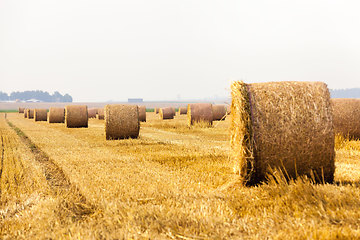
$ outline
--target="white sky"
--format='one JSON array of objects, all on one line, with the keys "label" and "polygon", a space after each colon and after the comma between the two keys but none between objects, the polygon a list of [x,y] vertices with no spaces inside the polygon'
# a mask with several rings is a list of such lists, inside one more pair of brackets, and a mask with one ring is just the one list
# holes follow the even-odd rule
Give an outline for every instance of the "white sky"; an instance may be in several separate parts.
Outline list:
[{"label": "white sky", "polygon": [[52,0],[0,0],[0,91],[6,92],[32,90],[58,91],[72,95],[75,101],[90,101],[125,100],[129,97],[141,97],[146,101],[155,100],[199,99],[217,96],[228,96],[231,80],[242,80],[246,82],[289,81],[325,81],[330,88],[343,88],[360,87],[360,1],[334,0],[193,0]]}]

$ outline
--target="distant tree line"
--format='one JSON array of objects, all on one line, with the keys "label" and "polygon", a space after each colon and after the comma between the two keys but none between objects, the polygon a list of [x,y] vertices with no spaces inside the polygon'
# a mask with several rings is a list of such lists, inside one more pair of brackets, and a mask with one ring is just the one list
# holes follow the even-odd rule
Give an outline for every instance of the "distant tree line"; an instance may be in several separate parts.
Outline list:
[{"label": "distant tree line", "polygon": [[349,89],[330,89],[330,94],[332,98],[360,98],[360,88],[353,88]]},{"label": "distant tree line", "polygon": [[0,101],[16,101],[14,100],[26,101],[32,99],[34,99],[45,102],[71,102],[73,101],[72,97],[68,94],[63,95],[61,94],[57,91],[55,91],[52,95],[47,92],[38,90],[34,90],[36,91],[13,92],[9,95],[7,93],[3,92],[0,91]]}]

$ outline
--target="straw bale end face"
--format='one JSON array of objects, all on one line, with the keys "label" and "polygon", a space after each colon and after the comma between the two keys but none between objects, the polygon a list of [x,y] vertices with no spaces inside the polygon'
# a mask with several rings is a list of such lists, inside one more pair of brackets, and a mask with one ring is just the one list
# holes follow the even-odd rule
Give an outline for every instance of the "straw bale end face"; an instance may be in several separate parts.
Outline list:
[{"label": "straw bale end face", "polygon": [[81,127],[87,128],[88,126],[88,110],[86,105],[68,105],[70,106],[65,106],[65,124],[67,128],[83,128]]},{"label": "straw bale end face", "polygon": [[107,140],[124,139],[131,138],[137,138],[139,135],[140,127],[138,106],[132,105],[110,104],[112,105],[106,105],[104,110],[105,112],[105,132]]},{"label": "straw bale end face", "polygon": [[231,156],[234,161],[234,171],[239,174],[246,185],[253,185],[265,180],[270,169],[280,169],[291,179],[301,175],[314,176],[316,182],[333,182],[335,168],[334,161],[335,154],[334,149],[334,135],[330,97],[326,84],[319,82],[278,82],[247,84],[240,82],[234,82],[231,87],[232,94],[231,117],[231,145],[232,151]]}]

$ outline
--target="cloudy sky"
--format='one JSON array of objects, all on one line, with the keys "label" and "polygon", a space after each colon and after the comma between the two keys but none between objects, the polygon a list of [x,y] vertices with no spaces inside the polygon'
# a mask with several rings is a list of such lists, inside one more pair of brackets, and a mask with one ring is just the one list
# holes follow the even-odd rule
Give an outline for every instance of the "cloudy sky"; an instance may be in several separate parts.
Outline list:
[{"label": "cloudy sky", "polygon": [[16,0],[0,0],[0,91],[8,92],[30,90],[58,91],[72,95],[75,101],[121,101],[133,97],[141,97],[146,101],[157,100],[198,99],[228,96],[231,80],[243,80],[248,83],[274,81],[325,81],[330,88],[345,88],[360,87],[360,1],[308,0],[295,1],[283,0],[183,0],[179,1],[167,0]]}]

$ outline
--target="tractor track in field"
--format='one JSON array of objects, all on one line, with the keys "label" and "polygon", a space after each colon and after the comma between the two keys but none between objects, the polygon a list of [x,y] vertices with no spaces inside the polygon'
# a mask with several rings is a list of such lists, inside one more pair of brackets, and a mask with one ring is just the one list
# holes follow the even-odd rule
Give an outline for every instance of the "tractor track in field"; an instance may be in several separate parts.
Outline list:
[{"label": "tractor track in field", "polygon": [[77,187],[72,184],[65,174],[61,168],[48,157],[46,153],[36,146],[24,132],[13,124],[7,119],[6,121],[10,128],[14,130],[23,143],[29,148],[34,156],[35,160],[42,166],[46,180],[54,196],[59,196],[63,198],[61,204],[65,211],[66,210],[73,216],[77,219],[81,219],[95,212],[96,207],[94,204],[90,204],[86,199],[81,193]]}]

